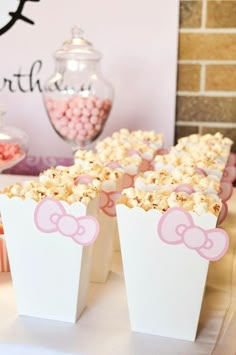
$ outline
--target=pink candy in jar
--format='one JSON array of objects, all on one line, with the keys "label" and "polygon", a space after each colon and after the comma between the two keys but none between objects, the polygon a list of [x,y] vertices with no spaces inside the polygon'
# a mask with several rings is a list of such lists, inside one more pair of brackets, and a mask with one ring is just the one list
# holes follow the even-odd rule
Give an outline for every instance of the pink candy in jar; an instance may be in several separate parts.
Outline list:
[{"label": "pink candy in jar", "polygon": [[80,96],[75,96],[66,100],[62,99],[58,100],[50,98],[46,98],[46,106],[51,122],[58,133],[64,138],[69,141],[83,141],[92,140],[101,132],[110,112],[112,104],[110,99],[100,99],[94,95],[87,98]]},{"label": "pink candy in jar", "polygon": [[3,165],[4,165],[8,162],[19,158],[20,156],[24,154],[21,149],[19,145],[20,144],[12,143],[14,144],[8,143],[0,143],[0,166]]},{"label": "pink candy in jar", "polygon": [[75,151],[81,148],[84,148],[98,138],[102,131],[110,113],[112,105],[113,93],[113,87],[104,77],[101,71],[100,64],[100,60],[102,56],[83,35],[83,31],[75,25],[72,29],[72,38],[65,41],[60,49],[55,52],[55,71],[45,84],[43,93],[45,106],[51,123],[56,132],[65,140],[72,145],[72,150]]}]

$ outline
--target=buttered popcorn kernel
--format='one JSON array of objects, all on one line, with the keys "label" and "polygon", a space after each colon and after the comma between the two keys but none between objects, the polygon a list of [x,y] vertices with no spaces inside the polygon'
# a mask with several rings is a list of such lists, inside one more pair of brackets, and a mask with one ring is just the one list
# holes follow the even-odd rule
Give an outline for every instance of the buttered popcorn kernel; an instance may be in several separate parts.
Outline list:
[{"label": "buttered popcorn kernel", "polygon": [[[11,197],[17,196],[23,199],[28,198],[38,201],[46,197],[51,197],[71,203],[76,202],[81,202],[87,204],[90,200],[95,198],[98,193],[104,189],[115,189],[116,183],[117,181],[121,180],[123,173],[120,171],[114,170],[95,163],[89,168],[76,165],[68,167],[59,166],[54,168],[47,169],[39,175],[38,181],[29,181],[22,184],[17,184],[7,187],[1,192]],[[78,178],[85,176],[91,177],[91,181],[87,181],[85,184],[79,182]]]},{"label": "buttered popcorn kernel", "polygon": [[139,189],[139,186],[148,186],[156,189],[161,188],[166,185],[167,189],[170,186],[176,186],[180,185],[185,184],[192,186],[196,190],[211,190],[215,192],[215,193],[219,192],[220,186],[220,181],[210,176],[205,177],[204,175],[196,174],[195,169],[189,168],[187,172],[183,169],[175,169],[170,173],[168,170],[162,169],[158,171],[148,171],[138,176],[135,180],[135,187]]},{"label": "buttered popcorn kernel", "polygon": [[[197,168],[213,175],[216,171],[223,173],[232,141],[219,133],[202,135],[197,134],[179,139],[178,144],[170,149],[170,154],[156,155],[159,144],[163,145],[163,136],[152,131],[130,131],[126,129],[122,129],[97,144],[97,152],[80,150],[75,153],[76,164],[69,167],[59,166],[45,170],[39,176],[38,181],[31,181],[21,184],[15,184],[6,188],[2,192],[10,197],[17,196],[21,198],[31,198],[38,201],[47,196],[56,198],[70,203],[81,201],[86,204],[101,191],[116,191],[124,174],[136,175],[139,167],[143,160],[152,160],[156,171],[147,171],[135,179],[135,189],[125,189],[120,200],[131,207],[139,206],[145,209],[155,208],[165,212],[168,208],[178,206],[200,214],[208,212],[218,215],[221,205],[220,200],[216,200],[216,195],[220,190],[220,176],[196,174]],[[189,195],[184,192],[175,192],[173,188],[182,184],[191,185],[196,192]],[[81,176],[92,178],[85,184],[78,182]]]},{"label": "buttered popcorn kernel", "polygon": [[169,154],[161,155],[157,155],[154,159],[153,163],[155,164],[153,165],[157,165],[159,164],[164,166],[165,165],[171,165],[174,167],[178,167],[182,165],[184,165],[190,167],[195,167],[196,165],[195,161],[194,160],[190,155],[186,154],[178,155],[179,154],[170,153]]},{"label": "buttered popcorn kernel", "polygon": [[[45,185],[45,186],[49,187],[53,185],[60,185],[65,184],[69,186],[73,187],[76,183],[77,178],[84,175],[88,175],[88,170],[87,168],[83,168],[77,165],[74,165],[70,167],[63,167],[59,166],[54,168],[48,169],[43,172],[39,175],[39,181]],[[99,188],[101,186],[101,182],[99,178],[98,174],[95,168],[96,167],[95,165],[93,170],[89,170],[89,175],[91,176],[92,180],[92,181],[88,183],[88,186],[91,186]],[[99,169],[101,169],[100,166]]]},{"label": "buttered popcorn kernel", "polygon": [[74,157],[80,160],[91,161],[95,160],[97,157],[96,153],[91,150],[79,150],[75,153]]},{"label": "buttered popcorn kernel", "polygon": [[204,143],[209,146],[213,144],[219,144],[222,146],[232,147],[233,141],[227,137],[225,137],[219,132],[218,132],[214,134],[210,134],[208,133],[204,135],[196,134],[194,134],[178,139],[178,143],[182,143],[184,144],[189,143],[193,144]]},{"label": "buttered popcorn kernel", "polygon": [[142,159],[141,157],[137,155],[132,155],[131,157],[128,153],[128,149],[124,146],[122,146],[115,149],[110,147],[106,149],[103,150],[97,154],[98,159],[100,162],[109,166],[110,163],[116,163],[120,165],[122,167],[124,167],[128,165],[133,165],[137,166],[141,164]]},{"label": "buttered popcorn kernel", "polygon": [[31,182],[27,182],[23,184],[17,184],[9,186],[5,188],[1,191],[1,194],[4,194],[11,198],[14,197],[19,197],[23,199],[32,199],[38,202],[39,201],[46,197],[49,197],[64,201],[71,203],[76,202],[81,202],[86,204],[97,196],[98,191],[96,187],[82,185],[74,186],[70,184],[56,185],[51,184],[46,186],[40,181],[33,181]]},{"label": "buttered popcorn kernel", "polygon": [[79,150],[75,152],[74,156],[74,160],[75,164],[86,168],[89,168],[94,166],[94,164],[99,165],[101,165],[101,162],[98,155],[95,152],[91,150],[87,151],[83,150]]},{"label": "buttered popcorn kernel", "polygon": [[86,175],[85,170],[81,170],[78,166],[64,167],[59,167],[48,169],[41,173],[38,180],[30,181],[20,184],[18,183],[7,187],[0,192],[10,197],[16,196],[23,199],[30,198],[36,201],[39,201],[45,197],[50,197],[66,201],[70,203],[77,202],[87,203],[96,197],[101,188],[102,183],[97,174],[94,173],[91,180],[86,184],[77,184],[76,179],[80,176]]},{"label": "buttered popcorn kernel", "polygon": [[143,158],[149,160],[153,159],[156,153],[156,148],[154,148],[143,142],[138,142],[140,141],[134,142],[129,141],[121,143],[120,143],[116,145],[109,145],[111,144],[106,145],[105,142],[98,147],[98,155],[104,162],[104,156],[109,157],[109,161],[112,160],[118,161],[116,160],[122,159],[129,156],[134,156],[138,155]]},{"label": "buttered popcorn kernel", "polygon": [[130,131],[127,129],[121,129],[121,130],[113,133],[111,137],[108,137],[96,144],[96,151],[100,152],[111,147],[116,148],[125,144],[129,144],[129,148],[126,145],[126,149],[132,149],[136,149],[135,146],[142,144],[150,149],[154,149],[155,151],[163,146],[163,134],[157,134],[153,131],[144,131],[140,130],[134,131]]},{"label": "buttered popcorn kernel", "polygon": [[181,152],[180,154],[176,154],[172,151],[168,154],[161,156],[156,156],[153,162],[154,170],[157,170],[165,166],[168,166],[173,168],[177,168],[180,166],[188,166],[194,168],[199,168],[218,171],[223,172],[225,167],[225,163],[221,160],[217,160],[215,156],[212,152],[207,152],[206,154],[202,154],[196,149],[191,153]]},{"label": "buttered popcorn kernel", "polygon": [[219,144],[209,145],[209,146],[204,143],[200,142],[199,144],[195,145],[187,145],[183,143],[179,143],[175,146],[171,148],[170,153],[179,154],[187,153],[188,154],[195,156],[197,152],[203,157],[205,156],[209,156],[217,161],[224,160],[228,159],[227,158],[229,153],[229,149],[224,147]]},{"label": "buttered popcorn kernel", "polygon": [[93,186],[98,186],[102,181],[109,180],[116,181],[122,176],[122,172],[118,170],[114,169],[110,169],[109,167],[103,167],[105,166],[96,162],[89,167],[83,166],[76,164],[69,167],[58,167],[47,170],[40,174],[39,178],[41,182],[48,178],[48,181],[52,181],[56,184],[61,183],[74,183],[76,178],[82,175],[88,175],[94,179],[91,183],[95,185]]},{"label": "buttered popcorn kernel", "polygon": [[162,212],[164,212],[173,207],[178,207],[182,208],[186,210],[195,212],[199,215],[209,212],[218,217],[220,211],[221,205],[220,199],[216,195],[196,193],[190,194],[183,192],[171,192],[167,190],[163,191],[153,191],[151,192],[141,191],[134,188],[124,189],[118,203],[124,204],[131,208],[136,207],[140,207],[144,209],[144,210],[157,209]]},{"label": "buttered popcorn kernel", "polygon": [[127,141],[137,141],[144,142],[142,141],[151,142],[158,142],[162,144],[163,144],[163,136],[162,134],[158,134],[153,130],[147,131],[141,130],[129,131],[128,129],[124,128],[122,129],[119,130],[121,131],[117,131],[113,133],[111,138],[113,141],[117,141],[123,143]]}]

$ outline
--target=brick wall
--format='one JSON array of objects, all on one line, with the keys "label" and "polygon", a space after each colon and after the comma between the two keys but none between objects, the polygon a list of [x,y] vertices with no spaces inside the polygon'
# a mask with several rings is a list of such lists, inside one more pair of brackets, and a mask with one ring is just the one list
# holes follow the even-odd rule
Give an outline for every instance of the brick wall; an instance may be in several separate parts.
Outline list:
[{"label": "brick wall", "polygon": [[212,133],[219,131],[231,138],[235,141],[233,148],[236,152],[236,0],[180,0],[180,7],[179,53],[178,68],[176,127],[176,138],[193,133]]}]

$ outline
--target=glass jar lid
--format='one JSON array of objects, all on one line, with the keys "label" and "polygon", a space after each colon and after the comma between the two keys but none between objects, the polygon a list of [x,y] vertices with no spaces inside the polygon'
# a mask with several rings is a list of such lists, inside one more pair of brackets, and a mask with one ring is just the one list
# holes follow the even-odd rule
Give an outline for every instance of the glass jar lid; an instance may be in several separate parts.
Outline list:
[{"label": "glass jar lid", "polygon": [[87,40],[83,37],[83,31],[79,26],[75,25],[72,29],[71,34],[72,32],[72,38],[69,40],[65,41],[60,49],[56,51],[55,56],[56,59],[67,59],[88,60],[100,60],[102,56],[101,53],[94,49],[93,45]]}]

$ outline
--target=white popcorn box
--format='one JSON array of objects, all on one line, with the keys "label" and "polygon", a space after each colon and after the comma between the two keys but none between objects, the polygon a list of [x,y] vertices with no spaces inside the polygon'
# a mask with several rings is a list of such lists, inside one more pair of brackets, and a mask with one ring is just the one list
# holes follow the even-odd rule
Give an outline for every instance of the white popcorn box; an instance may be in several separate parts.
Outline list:
[{"label": "white popcorn box", "polygon": [[195,213],[191,213],[179,208],[172,208],[163,214],[155,209],[147,211],[140,208],[129,208],[121,203],[116,206],[126,289],[131,327],[132,331],[174,338],[195,341],[199,318],[208,269],[209,261],[218,259],[224,255],[228,247],[228,237],[225,232],[215,227],[217,222],[217,217],[209,213],[199,216]]},{"label": "white popcorn box", "polygon": [[98,218],[100,229],[99,236],[94,244],[94,248],[92,264],[91,279],[92,282],[102,283],[106,282],[111,269],[114,245],[114,238],[116,230],[116,217],[113,217],[106,214],[102,211],[100,209],[98,213]]},{"label": "white popcorn box", "polygon": [[3,236],[0,236],[0,272],[9,272],[10,270],[9,262],[8,257],[6,246],[6,244]]},{"label": "white popcorn box", "polygon": [[114,252],[119,252],[121,251],[120,246],[120,242],[119,237],[118,226],[116,222],[115,232],[114,245]]},{"label": "white popcorn box", "polygon": [[[121,190],[134,186],[136,176],[137,176],[139,170],[139,166],[134,166],[134,165],[129,167],[128,168],[127,170],[124,166],[123,169],[124,172],[123,177],[122,188]],[[116,251],[120,252],[120,243],[118,229],[117,221],[116,220],[115,226],[115,230],[114,247],[114,251]]]},{"label": "white popcorn box", "polygon": [[98,213],[98,219],[100,227],[99,235],[94,245],[93,258],[92,263],[91,280],[93,282],[104,283],[106,282],[111,269],[113,253],[114,249],[114,242],[117,228],[116,209],[116,202],[120,195],[122,180],[117,182],[111,181],[106,181],[104,185],[100,195],[100,207]]},{"label": "white popcorn box", "polygon": [[90,282],[91,262],[93,243],[97,237],[99,231],[99,227],[96,217],[97,203],[96,199],[90,202],[87,206],[81,203],[70,204],[50,198],[46,198],[37,203],[31,199],[23,200],[17,197],[9,198],[4,195],[0,195],[0,205],[13,283],[15,291],[18,313],[22,315],[75,323],[86,306],[86,298]]}]

